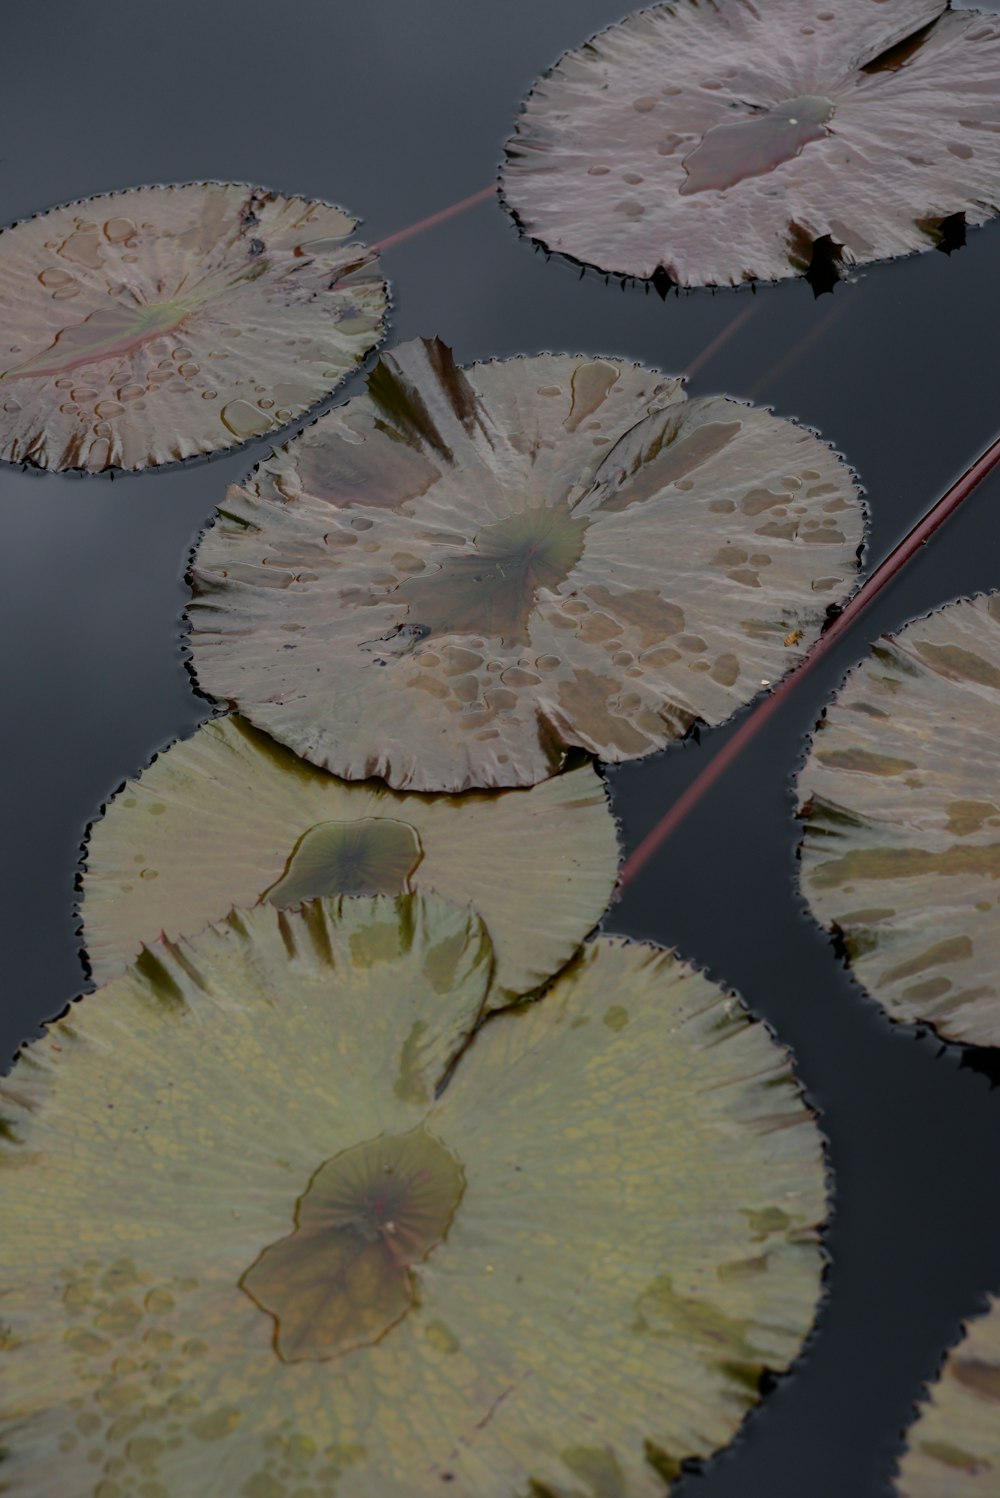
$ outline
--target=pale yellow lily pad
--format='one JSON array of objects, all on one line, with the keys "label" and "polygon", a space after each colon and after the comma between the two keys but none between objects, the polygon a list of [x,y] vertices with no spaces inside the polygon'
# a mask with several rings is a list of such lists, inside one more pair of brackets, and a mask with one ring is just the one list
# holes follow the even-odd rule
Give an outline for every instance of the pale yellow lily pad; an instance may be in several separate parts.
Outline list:
[{"label": "pale yellow lily pad", "polygon": [[1000,1498],[1000,1303],[992,1298],[988,1312],[968,1323],[962,1341],[950,1351],[939,1378],[931,1390],[907,1436],[907,1446],[895,1484],[901,1498]]},{"label": "pale yellow lily pad", "polygon": [[449,1074],[449,1061],[483,1008],[491,962],[482,924],[431,896],[318,901],[286,914],[264,905],[178,945],[154,944],[134,970],[83,1001],[25,1052],[0,1090],[4,1228],[0,1250],[6,1332],[5,1492],[37,1498],[192,1497],[419,1498],[444,1491],[467,1498],[602,1492],[658,1498],[684,1458],[711,1452],[735,1433],[767,1370],[787,1367],[812,1323],[823,1269],[815,1234],[826,1205],[821,1141],[782,1051],[736,1000],[664,951],[597,940],[539,1002],[492,1016]]},{"label": "pale yellow lily pad", "polygon": [[260,467],[245,486],[233,486],[194,558],[191,647],[199,684],[306,758],[351,780],[379,776],[400,789],[451,791],[536,783],[559,769],[570,746],[615,762],[641,757],[684,735],[696,721],[719,723],[781,676],[817,638],[829,607],[853,587],[865,518],[849,468],[816,435],[770,413],[720,396],[686,401],[681,381],[616,359],[549,355],[458,368],[440,341],[418,341],[385,354],[370,378],[368,392],[325,417]]},{"label": "pale yellow lily pad", "polygon": [[286,425],[334,390],[381,339],[388,295],[373,254],[353,237],[357,222],[339,207],[243,185],[197,183],[115,192],[54,209],[0,232],[0,457],[48,469],[138,469],[233,447]]},{"label": "pale yellow lily pad", "polygon": [[929,1023],[946,1039],[981,1045],[1000,1043],[1000,593],[951,604],[879,641],[848,677],[818,731],[797,787],[804,826],[801,883],[816,918],[837,933],[855,974],[895,1020]]},{"label": "pale yellow lily pad", "polygon": [[210,722],[157,757],[143,776],[126,784],[91,829],[82,892],[85,943],[94,978],[103,983],[133,961],[142,944],[161,933],[191,935],[235,906],[251,906],[265,899],[285,906],[319,895],[431,890],[456,903],[471,903],[486,922],[497,955],[492,1005],[536,990],[566,963],[606,910],[618,872],[618,839],[604,784],[586,763],[528,790],[449,797],[396,793],[377,783],[347,783],[309,765],[233,714]]}]

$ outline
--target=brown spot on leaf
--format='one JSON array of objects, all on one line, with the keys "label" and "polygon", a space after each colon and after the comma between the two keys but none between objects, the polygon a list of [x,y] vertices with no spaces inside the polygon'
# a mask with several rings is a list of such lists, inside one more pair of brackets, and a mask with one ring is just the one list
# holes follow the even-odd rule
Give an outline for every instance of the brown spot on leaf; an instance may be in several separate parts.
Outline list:
[{"label": "brown spot on leaf", "polygon": [[960,1384],[982,1398],[994,1402],[1000,1402],[1000,1366],[994,1363],[978,1359],[955,1358],[951,1365],[951,1371]]},{"label": "brown spot on leaf", "polygon": [[[741,421],[708,421],[692,426],[687,412],[682,407],[665,414],[654,436],[633,462],[628,473],[622,475],[617,488],[601,504],[600,513],[612,513],[655,496],[724,450],[744,428]],[[613,452],[607,462],[614,463]]]},{"label": "brown spot on leaf", "polygon": [[939,645],[922,641],[914,641],[914,649],[931,668],[950,679],[965,680],[978,684],[1000,689],[1000,669],[974,652],[955,645]]},{"label": "brown spot on leaf", "polygon": [[1000,844],[983,845],[955,845],[937,852],[914,848],[859,849],[840,858],[821,863],[814,871],[813,881],[818,888],[828,888],[846,884],[854,880],[876,880],[920,877],[931,874],[954,876],[966,874],[996,879],[1000,877]]},{"label": "brown spot on leaf", "polygon": [[599,749],[606,747],[627,755],[640,754],[652,745],[646,734],[640,732],[626,719],[613,713],[610,706],[618,690],[618,682],[589,670],[575,670],[571,680],[560,683],[558,701],[568,720]]},{"label": "brown spot on leaf", "polygon": [[674,636],[684,629],[685,617],[682,609],[664,599],[657,591],[636,589],[625,592],[614,592],[600,585],[592,585],[585,590],[586,597],[590,598],[596,606],[637,631],[642,649],[656,644],[668,637]]},{"label": "brown spot on leaf", "polygon": [[881,776],[895,776],[917,768],[915,762],[892,756],[881,754],[858,747],[850,747],[838,750],[818,750],[816,756],[819,761],[828,768],[859,772]]},{"label": "brown spot on leaf", "polygon": [[1000,809],[992,802],[969,800],[956,800],[947,805],[947,827],[950,832],[960,837],[979,831],[989,818],[1000,816]]},{"label": "brown spot on leaf", "polygon": [[920,1443],[920,1450],[930,1457],[946,1466],[960,1470],[972,1475],[990,1470],[993,1465],[985,1458],[974,1455],[947,1441],[925,1441]]},{"label": "brown spot on leaf", "polygon": [[916,975],[930,967],[952,962],[966,960],[973,955],[973,943],[966,935],[941,940],[904,962],[886,971],[880,980],[879,987]]},{"label": "brown spot on leaf", "polygon": [[620,378],[620,370],[614,365],[601,360],[578,364],[571,378],[571,410],[564,423],[567,432],[572,433],[602,405]]},{"label": "brown spot on leaf", "polygon": [[710,674],[712,679],[721,685],[729,687],[734,685],[740,674],[740,663],[738,657],[733,654],[725,654],[717,657],[711,668]]}]

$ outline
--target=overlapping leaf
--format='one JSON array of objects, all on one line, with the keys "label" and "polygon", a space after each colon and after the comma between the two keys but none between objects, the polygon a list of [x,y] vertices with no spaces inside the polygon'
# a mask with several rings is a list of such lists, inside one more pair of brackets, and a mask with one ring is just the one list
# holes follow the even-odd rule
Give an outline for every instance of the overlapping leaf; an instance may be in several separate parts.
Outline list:
[{"label": "overlapping leaf", "polygon": [[334,389],[380,340],[387,292],[372,254],[351,238],[356,222],[338,207],[240,185],[203,183],[113,193],[53,210],[2,232],[0,246],[0,457],[54,469],[136,469],[231,447],[288,423]]},{"label": "overlapping leaf", "polygon": [[736,1001],[666,953],[603,939],[540,1002],[492,1017],[437,1096],[449,1060],[482,1007],[490,970],[489,942],[477,920],[433,897],[320,901],[287,914],[265,905],[175,947],[160,943],[26,1050],[1,1092],[0,1170],[5,1204],[0,1273],[6,1292],[5,1493],[90,1498],[97,1491],[222,1498],[308,1492],[319,1498],[415,1498],[443,1490],[470,1498],[601,1492],[657,1498],[685,1457],[710,1451],[732,1435],[767,1369],[787,1366],[811,1323],[822,1269],[814,1232],[825,1205],[820,1142],[781,1051]]},{"label": "overlapping leaf", "polygon": [[868,660],[850,674],[817,735],[798,786],[803,818],[802,883],[815,915],[841,937],[856,975],[897,1020],[929,1022],[946,1038],[982,1045],[1000,1044],[1000,793],[1000,594],[952,604],[877,643]]},{"label": "overlapping leaf", "polygon": [[950,1352],[940,1375],[910,1432],[895,1489],[901,1498],[1000,1498],[1000,1305],[993,1300],[987,1313],[969,1323],[963,1340]]},{"label": "overlapping leaf", "polygon": [[755,6],[742,0],[678,0],[634,13],[562,58],[535,86],[508,147],[503,182],[505,196],[526,232],[549,247],[609,271],[643,277],[663,275],[682,285],[737,284],[753,278],[777,279],[809,269],[817,242],[825,256],[858,264],[929,247],[960,222],[982,223],[1000,207],[1000,20],[974,12],[950,10],[944,0],[778,0]]},{"label": "overlapping leaf", "polygon": [[563,966],[606,909],[617,875],[617,835],[603,785],[591,766],[576,767],[529,790],[454,798],[395,793],[376,783],[346,783],[307,764],[235,716],[212,721],[156,759],[143,775],[123,788],[91,831],[83,889],[84,939],[95,978],[103,982],[133,960],[141,944],[162,932],[191,935],[235,906],[250,906],[263,899],[285,906],[319,895],[433,890],[456,903],[470,902],[487,923],[497,958],[491,1005],[535,990]]},{"label": "overlapping leaf", "polygon": [[683,734],[697,719],[719,723],[782,674],[818,635],[828,607],[851,588],[864,523],[857,490],[845,465],[810,431],[724,397],[685,401],[680,381],[612,359],[549,355],[458,369],[443,344],[407,344],[382,359],[365,394],[324,418],[231,492],[195,558],[192,649],[200,684],[310,760],[350,779],[379,775],[398,788],[445,790],[535,783],[558,768],[569,745],[617,762],[645,754]]}]

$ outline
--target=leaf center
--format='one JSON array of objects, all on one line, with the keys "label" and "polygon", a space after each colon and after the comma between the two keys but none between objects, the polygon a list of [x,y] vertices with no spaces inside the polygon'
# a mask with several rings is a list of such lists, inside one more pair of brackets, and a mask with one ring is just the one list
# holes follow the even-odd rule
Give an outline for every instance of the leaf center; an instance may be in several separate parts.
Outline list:
[{"label": "leaf center", "polygon": [[807,143],[824,138],[828,133],[827,125],[835,113],[835,104],[824,96],[809,95],[786,100],[773,109],[734,121],[717,124],[709,129],[683,163],[687,177],[678,190],[685,195],[708,190],[722,191],[750,177],[764,175],[799,155]]},{"label": "leaf center", "polygon": [[539,590],[555,591],[581,559],[589,518],[571,516],[566,509],[541,506],[518,513],[477,533],[472,550],[446,557],[438,572],[405,581],[398,592],[410,602],[409,617],[428,633],[486,634],[511,642],[527,642],[528,620]]},{"label": "leaf center", "polygon": [[306,830],[295,845],[280,879],[262,897],[282,909],[319,896],[395,894],[407,892],[409,877],[423,856],[418,833],[408,824],[392,818],[372,817],[320,823]]},{"label": "leaf center", "polygon": [[0,376],[5,379],[38,378],[67,372],[84,365],[130,353],[145,343],[177,328],[190,314],[192,308],[178,301],[128,306],[113,306],[97,310],[81,322],[60,330],[50,346],[39,354]]},{"label": "leaf center", "polygon": [[465,1188],[465,1175],[459,1159],[421,1125],[405,1134],[383,1135],[347,1149],[320,1166],[296,1204],[294,1232],[265,1249],[239,1281],[241,1289],[275,1322],[273,1346],[282,1361],[325,1360],[377,1342],[417,1303],[413,1266],[422,1262],[445,1238]]}]

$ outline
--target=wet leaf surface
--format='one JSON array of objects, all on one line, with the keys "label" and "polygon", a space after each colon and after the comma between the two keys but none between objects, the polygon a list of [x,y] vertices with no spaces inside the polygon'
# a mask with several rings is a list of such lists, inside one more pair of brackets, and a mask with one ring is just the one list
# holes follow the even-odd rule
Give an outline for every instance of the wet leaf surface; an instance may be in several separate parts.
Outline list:
[{"label": "wet leaf surface", "polygon": [[409,891],[410,877],[422,857],[422,847],[414,826],[388,817],[363,817],[353,821],[321,822],[309,828],[296,843],[282,877],[265,892],[267,900],[281,910],[311,898],[338,894],[353,895],[396,894]]},{"label": "wet leaf surface", "polygon": [[815,916],[838,934],[856,976],[896,1020],[931,1023],[942,1037],[977,1045],[1000,1045],[1000,929],[997,906],[1000,871],[1000,596],[992,595],[952,604],[877,642],[868,660],[851,672],[816,736],[798,787],[804,825],[802,884]]},{"label": "wet leaf surface", "polygon": [[157,934],[192,935],[236,906],[251,906],[264,899],[285,906],[319,895],[432,890],[455,903],[471,903],[487,923],[497,959],[491,1005],[537,989],[565,964],[605,911],[618,873],[617,833],[602,781],[589,765],[576,767],[529,790],[453,798],[394,793],[382,785],[346,783],[303,762],[235,715],[213,721],[157,757],[141,778],[126,784],[91,830],[83,886],[84,939],[95,979],[105,981],[123,969]]},{"label": "wet leaf surface", "polygon": [[108,1485],[173,1494],[410,1498],[443,1490],[482,1498],[588,1491],[657,1498],[682,1460],[728,1441],[766,1377],[793,1359],[814,1316],[823,1265],[815,1234],[825,1209],[821,1142],[782,1051],[736,1001],[665,951],[606,939],[591,944],[542,1001],[491,1018],[436,1097],[449,1060],[481,1011],[489,979],[490,943],[476,918],[431,896],[319,901],[287,914],[265,905],[180,944],[154,943],[132,971],[84,1001],[23,1054],[0,1091],[5,1229],[0,1247],[12,1395],[5,1420],[5,1492],[83,1498]]},{"label": "wet leaf surface", "polygon": [[996,1498],[1000,1493],[1000,1306],[992,1299],[988,1312],[968,1323],[963,1340],[949,1352],[940,1376],[907,1436],[907,1445],[895,1487],[901,1498]]},{"label": "wet leaf surface", "polygon": [[464,1190],[464,1174],[456,1156],[442,1146],[422,1125],[404,1134],[385,1135],[351,1148],[319,1167],[296,1206],[294,1232],[265,1249],[240,1281],[242,1289],[275,1321],[274,1347],[283,1361],[321,1360],[379,1342],[418,1300],[411,1267],[422,1262],[444,1239]]},{"label": "wet leaf surface", "polygon": [[1000,20],[972,11],[950,11],[944,0],[777,0],[758,6],[740,0],[681,0],[636,12],[564,55],[534,87],[508,146],[502,190],[524,231],[550,248],[617,274],[664,278],[684,286],[778,279],[807,271],[818,244],[845,266],[933,247],[947,237],[949,223],[981,224],[1000,207]]},{"label": "wet leaf surface", "polygon": [[568,747],[578,746],[612,762],[636,758],[682,736],[697,720],[718,723],[784,673],[817,636],[829,605],[845,595],[854,580],[864,518],[850,471],[814,434],[769,413],[719,396],[686,401],[680,381],[613,359],[547,355],[459,368],[440,342],[416,342],[382,358],[365,394],[325,417],[229,492],[217,523],[203,538],[193,567],[192,646],[199,683],[303,756],[349,779],[381,776],[398,788],[445,790],[535,783],[559,768]]},{"label": "wet leaf surface", "polygon": [[379,342],[388,301],[373,255],[352,237],[357,222],[338,207],[241,185],[204,183],[134,189],[70,204],[17,224],[0,236],[0,457],[45,468],[136,469],[226,449],[280,428],[331,392]]}]

